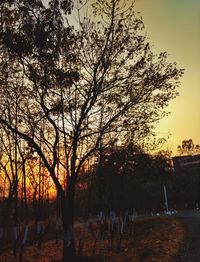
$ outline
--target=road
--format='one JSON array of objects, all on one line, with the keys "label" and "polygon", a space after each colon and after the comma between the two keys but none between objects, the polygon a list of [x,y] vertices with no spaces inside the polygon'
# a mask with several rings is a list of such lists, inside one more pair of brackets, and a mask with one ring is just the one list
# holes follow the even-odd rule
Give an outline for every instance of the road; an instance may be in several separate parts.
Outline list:
[{"label": "road", "polygon": [[195,211],[182,211],[178,213],[178,216],[182,217],[186,223],[186,224],[188,228],[188,238],[185,245],[183,254],[182,255],[181,262],[200,262],[200,211]]}]

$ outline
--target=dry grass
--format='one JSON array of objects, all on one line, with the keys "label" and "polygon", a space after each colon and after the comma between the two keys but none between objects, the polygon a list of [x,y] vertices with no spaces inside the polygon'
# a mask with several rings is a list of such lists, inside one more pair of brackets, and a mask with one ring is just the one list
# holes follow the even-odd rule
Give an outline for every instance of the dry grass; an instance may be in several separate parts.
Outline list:
[{"label": "dry grass", "polygon": [[[150,218],[137,221],[134,226],[134,232],[132,236],[127,233],[122,238],[120,251],[118,248],[119,237],[114,237],[112,243],[109,237],[102,240],[97,240],[96,242],[89,237],[85,240],[83,240],[82,245],[83,252],[82,253],[84,257],[77,261],[108,261],[121,262],[125,261],[144,262],[174,262],[185,237],[185,232],[183,224],[179,219],[171,217],[159,217],[155,218]],[[60,240],[59,244],[55,244],[55,240],[50,240],[43,243],[42,249],[39,250],[35,244],[26,248],[24,256],[24,262],[52,262],[61,261],[62,253],[62,243]],[[8,262],[15,261],[12,257],[12,252],[8,250],[3,252],[0,256],[0,262]]]}]

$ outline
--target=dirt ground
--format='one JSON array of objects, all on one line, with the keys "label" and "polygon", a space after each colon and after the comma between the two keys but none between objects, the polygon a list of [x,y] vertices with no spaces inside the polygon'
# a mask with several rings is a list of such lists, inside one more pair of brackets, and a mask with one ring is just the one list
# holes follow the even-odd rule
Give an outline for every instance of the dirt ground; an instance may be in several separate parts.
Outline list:
[{"label": "dirt ground", "polygon": [[[78,242],[81,258],[77,259],[77,261],[102,261],[125,262],[129,261],[140,262],[172,262],[176,261],[177,254],[178,254],[185,238],[185,229],[182,221],[173,217],[154,217],[140,220],[135,222],[132,236],[128,232],[123,235],[121,239],[117,236],[109,237],[107,236],[103,239],[99,239],[95,240],[90,237],[84,239]],[[41,249],[37,249],[37,245],[33,245],[25,247],[24,262],[56,262],[61,261],[62,255],[62,243],[61,239],[57,244],[54,240],[45,240]],[[4,250],[0,255],[0,262],[20,261],[13,259],[12,252],[11,250]]]}]

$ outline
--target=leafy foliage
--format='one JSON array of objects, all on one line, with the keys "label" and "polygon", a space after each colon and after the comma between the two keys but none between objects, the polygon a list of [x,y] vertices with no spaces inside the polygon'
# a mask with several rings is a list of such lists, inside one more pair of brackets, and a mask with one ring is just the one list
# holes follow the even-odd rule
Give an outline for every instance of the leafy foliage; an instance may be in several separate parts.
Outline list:
[{"label": "leafy foliage", "polygon": [[77,206],[78,210],[84,209],[88,215],[91,212],[98,212],[99,208],[99,187],[101,185],[103,201],[103,210],[108,210],[113,209],[118,212],[135,209],[140,212],[149,211],[159,211],[164,209],[164,197],[163,188],[164,182],[170,189],[172,183],[173,173],[171,160],[167,152],[161,152],[156,155],[150,155],[146,153],[141,149],[130,144],[130,145],[124,148],[117,148],[111,151],[106,151],[103,155],[101,165],[101,174],[95,173],[89,176],[88,174],[82,175],[79,179],[77,193]]},{"label": "leafy foliage", "polygon": [[195,145],[192,139],[187,139],[189,140],[183,140],[181,144],[182,145],[179,145],[177,149],[178,149],[178,153],[181,155],[191,155],[200,153],[200,145],[198,144]]}]

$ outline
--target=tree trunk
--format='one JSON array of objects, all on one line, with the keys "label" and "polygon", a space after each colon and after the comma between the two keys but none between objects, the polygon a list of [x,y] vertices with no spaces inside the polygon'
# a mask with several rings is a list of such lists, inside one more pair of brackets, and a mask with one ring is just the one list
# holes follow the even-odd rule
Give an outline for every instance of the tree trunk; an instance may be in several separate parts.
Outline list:
[{"label": "tree trunk", "polygon": [[68,187],[66,196],[63,195],[61,198],[61,208],[62,214],[63,228],[63,232],[64,236],[63,237],[63,261],[65,262],[74,261],[76,257],[75,239],[74,232],[74,197],[75,187],[76,186],[72,185]]},{"label": "tree trunk", "polygon": [[72,224],[66,224],[64,230],[63,250],[63,261],[66,262],[70,261],[74,261],[76,257],[76,250],[75,246],[74,231],[74,225]]}]

